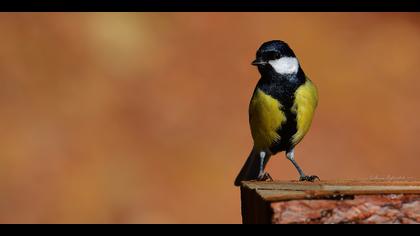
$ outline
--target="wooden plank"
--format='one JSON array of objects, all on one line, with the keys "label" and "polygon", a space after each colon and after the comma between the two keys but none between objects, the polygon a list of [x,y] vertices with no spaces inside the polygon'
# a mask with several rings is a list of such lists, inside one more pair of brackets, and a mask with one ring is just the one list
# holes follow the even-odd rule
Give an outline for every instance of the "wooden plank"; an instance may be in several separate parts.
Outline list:
[{"label": "wooden plank", "polygon": [[261,197],[267,201],[273,201],[295,199],[303,199],[321,197],[325,197],[339,195],[361,195],[384,194],[420,194],[420,181],[415,179],[394,179],[390,180],[376,179],[374,180],[336,180],[311,182],[285,181],[260,182],[254,181],[243,182],[243,188],[247,188],[255,190]]},{"label": "wooden plank", "polygon": [[[411,196],[408,198],[401,197],[400,201],[406,201],[403,199],[411,199],[415,205],[420,198],[420,179],[394,178],[392,179],[343,180],[333,180],[310,182],[288,181],[279,181],[263,182],[253,181],[243,182],[241,187],[242,199],[242,214],[244,223],[271,223],[275,214],[279,215],[279,209],[284,209],[286,205],[273,205],[273,203],[278,203],[290,201],[306,201],[304,206],[308,206],[312,205],[311,201],[318,200],[326,200],[327,202],[336,201],[338,205],[345,202],[345,206],[349,206],[361,203],[360,200],[353,202],[360,196],[364,196],[363,200],[381,199],[378,204],[379,208],[384,201],[392,201],[392,196]],[[416,222],[417,212],[413,213],[416,217],[412,218],[404,218],[406,222]],[[312,203],[316,205],[320,203],[320,201]],[[289,222],[282,218],[282,222]],[[419,220],[420,223],[420,213],[418,213]]]}]

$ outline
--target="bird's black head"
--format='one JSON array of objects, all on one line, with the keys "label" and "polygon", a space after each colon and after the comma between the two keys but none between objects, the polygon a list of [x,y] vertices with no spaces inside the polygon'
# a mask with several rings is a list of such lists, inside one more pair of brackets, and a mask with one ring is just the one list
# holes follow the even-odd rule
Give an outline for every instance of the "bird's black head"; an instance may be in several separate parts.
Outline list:
[{"label": "bird's black head", "polygon": [[256,59],[251,64],[257,66],[261,74],[266,71],[273,71],[279,74],[292,74],[297,73],[299,67],[299,63],[294,53],[287,43],[280,40],[274,40],[263,43],[258,50],[256,54]]}]

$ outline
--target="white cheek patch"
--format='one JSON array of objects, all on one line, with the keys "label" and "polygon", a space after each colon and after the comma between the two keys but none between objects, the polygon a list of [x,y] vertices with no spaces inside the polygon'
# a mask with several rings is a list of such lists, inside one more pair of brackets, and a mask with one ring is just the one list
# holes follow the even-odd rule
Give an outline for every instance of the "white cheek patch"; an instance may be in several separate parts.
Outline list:
[{"label": "white cheek patch", "polygon": [[275,60],[271,60],[268,62],[274,69],[277,73],[282,74],[294,74],[298,72],[299,66],[298,60],[294,57],[283,57]]}]

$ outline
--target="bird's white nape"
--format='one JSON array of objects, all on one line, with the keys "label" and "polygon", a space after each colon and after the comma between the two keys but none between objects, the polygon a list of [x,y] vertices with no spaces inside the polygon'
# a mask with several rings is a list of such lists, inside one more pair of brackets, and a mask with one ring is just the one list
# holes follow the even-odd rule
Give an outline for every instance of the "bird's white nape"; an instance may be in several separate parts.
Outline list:
[{"label": "bird's white nape", "polygon": [[270,60],[269,63],[277,73],[282,74],[294,74],[298,72],[299,67],[299,63],[296,57],[281,57],[281,58],[274,60]]}]

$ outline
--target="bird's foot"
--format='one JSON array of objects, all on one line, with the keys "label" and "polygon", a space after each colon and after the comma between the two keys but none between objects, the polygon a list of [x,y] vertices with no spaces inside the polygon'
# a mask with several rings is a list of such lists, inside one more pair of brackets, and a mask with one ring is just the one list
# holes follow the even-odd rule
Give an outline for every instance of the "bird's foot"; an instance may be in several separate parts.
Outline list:
[{"label": "bird's foot", "polygon": [[260,181],[273,181],[273,180],[269,173],[268,172],[264,172],[258,176],[257,180]]},{"label": "bird's foot", "polygon": [[304,176],[300,177],[299,181],[303,181],[314,182],[316,180],[320,181],[320,178],[318,176],[312,175],[314,176]]}]

